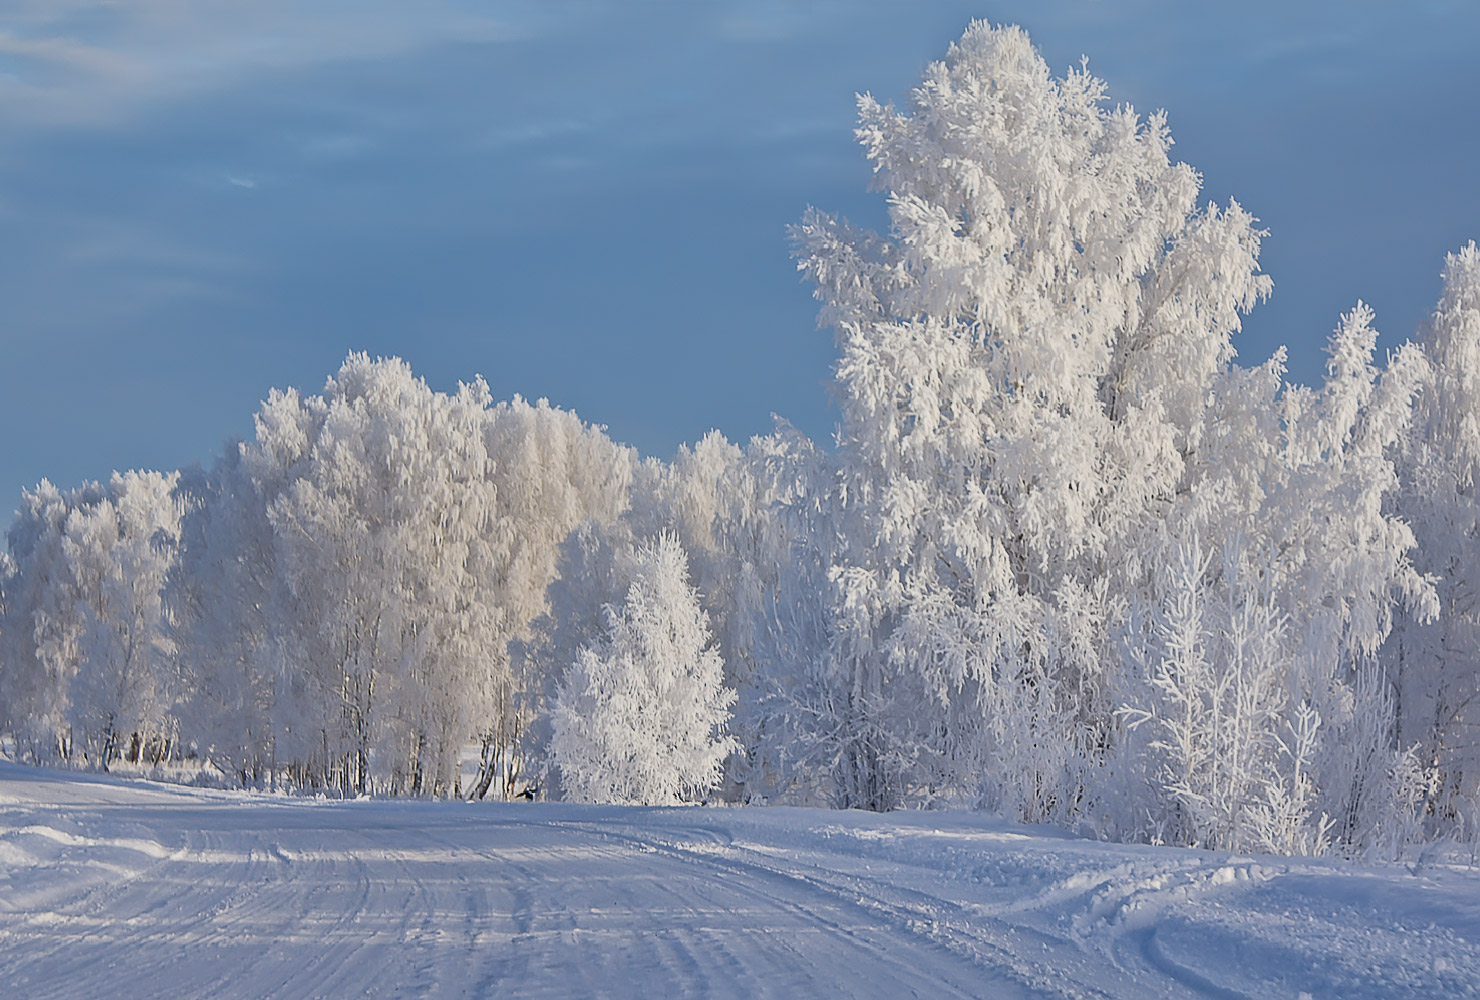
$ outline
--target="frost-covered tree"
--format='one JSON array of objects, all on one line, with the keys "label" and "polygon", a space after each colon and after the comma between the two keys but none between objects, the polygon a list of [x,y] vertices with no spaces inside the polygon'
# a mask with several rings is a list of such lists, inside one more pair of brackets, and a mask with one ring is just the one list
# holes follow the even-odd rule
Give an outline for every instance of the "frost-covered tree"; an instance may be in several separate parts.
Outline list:
[{"label": "frost-covered tree", "polygon": [[[617,529],[625,532],[625,545],[670,531],[682,546],[700,602],[710,624],[725,671],[724,684],[737,693],[736,712],[730,728],[742,751],[729,760],[723,795],[733,799],[748,799],[769,783],[754,767],[765,724],[762,703],[776,681],[776,673],[790,665],[767,658],[767,643],[782,630],[773,612],[777,588],[793,563],[792,538],[776,509],[775,460],[799,435],[783,424],[776,435],[755,438],[743,449],[712,431],[692,447],[682,446],[671,462],[645,461],[634,482],[630,507]],[[619,591],[601,599],[614,603],[623,596]]]},{"label": "frost-covered tree", "polygon": [[157,759],[170,753],[174,734],[170,714],[178,695],[173,642],[163,597],[167,576],[175,559],[181,512],[174,492],[178,473],[129,472],[113,474],[102,502],[74,509],[66,518],[62,546],[76,603],[77,651],[80,662],[69,691],[68,716],[73,737],[88,759],[104,767],[120,756],[134,762],[145,751]]},{"label": "frost-covered tree", "polygon": [[836,370],[842,417],[844,553],[836,572],[836,659],[850,675],[839,692],[852,745],[837,773],[840,800],[849,805],[886,808],[902,800],[960,793],[1037,820],[1064,814],[1081,798],[1080,751],[1105,739],[1101,669],[1107,658],[1105,619],[1119,614],[1117,576],[1137,569],[1121,559],[1176,493],[1187,457],[1196,450],[1208,388],[1233,355],[1229,337],[1270,284],[1256,269],[1261,233],[1240,206],[1197,208],[1198,176],[1172,159],[1165,117],[1105,106],[1105,85],[1081,69],[1054,79],[1021,30],[974,23],[941,63],[931,65],[904,112],[861,97],[859,137],[889,198],[890,233],[866,233],[814,210],[796,230],[802,268],[817,282],[823,322],[834,328],[841,353]]},{"label": "frost-covered tree", "polygon": [[1423,381],[1412,435],[1405,442],[1401,465],[1403,483],[1398,512],[1410,522],[1418,540],[1416,566],[1431,576],[1437,589],[1438,615],[1427,623],[1417,616],[1404,617],[1384,653],[1395,678],[1403,746],[1414,746],[1419,760],[1431,775],[1427,817],[1436,834],[1480,837],[1480,644],[1480,249],[1472,242],[1446,259],[1441,300],[1421,339],[1431,365]]},{"label": "frost-covered tree", "polygon": [[178,693],[171,635],[162,594],[178,541],[179,508],[174,496],[175,473],[115,472],[107,487],[92,484],[64,493],[45,481],[27,493],[8,538],[16,570],[8,589],[3,680],[10,725],[28,755],[43,760],[56,756],[104,768],[119,758],[134,760],[146,752],[158,758],[171,750],[173,733],[169,715]]},{"label": "frost-covered tree", "polygon": [[[1360,304],[1342,319],[1328,343],[1328,378],[1319,389],[1280,385],[1282,353],[1256,370],[1232,366],[1215,382],[1199,448],[1166,515],[1141,547],[1145,584],[1131,590],[1132,616],[1116,630],[1121,643],[1112,685],[1132,726],[1115,740],[1105,832],[1235,849],[1320,851],[1329,842],[1351,851],[1383,850],[1409,828],[1412,763],[1399,744],[1390,696],[1374,655],[1391,628],[1395,609],[1431,614],[1432,593],[1411,564],[1412,533],[1385,508],[1398,489],[1392,453],[1409,426],[1413,394],[1426,367],[1415,348],[1400,348],[1382,373],[1371,363],[1376,337],[1371,310]],[[1206,539],[1216,540],[1215,556],[1188,561]]]},{"label": "frost-covered tree", "polygon": [[838,468],[834,458],[785,423],[772,435],[752,440],[746,452],[750,481],[755,484],[752,519],[763,527],[743,535],[752,542],[738,575],[745,585],[732,585],[735,631],[744,640],[731,643],[730,653],[748,666],[734,671],[740,691],[736,726],[743,752],[742,798],[749,801],[778,801],[814,805],[838,805],[832,778],[849,741],[833,737],[843,731],[837,692],[837,666],[832,647],[833,623],[829,574],[837,555]]},{"label": "frost-covered tree", "polygon": [[62,548],[63,531],[68,513],[77,506],[101,502],[102,490],[96,483],[65,493],[44,479],[34,490],[26,491],[6,537],[13,570],[7,587],[5,623],[0,632],[0,653],[5,663],[0,675],[0,705],[5,728],[17,739],[22,755],[38,762],[70,759],[72,743],[67,714],[71,678],[78,668],[77,625]]},{"label": "frost-covered tree", "polygon": [[1320,716],[1307,700],[1297,702],[1291,667],[1299,645],[1291,641],[1289,618],[1278,608],[1279,570],[1272,558],[1253,559],[1242,536],[1227,538],[1222,553],[1207,555],[1196,541],[1182,544],[1157,574],[1158,593],[1151,603],[1137,606],[1125,631],[1128,644],[1121,652],[1132,705],[1124,710],[1128,722],[1119,755],[1139,787],[1124,789],[1146,812],[1144,834],[1157,841],[1228,850],[1254,849],[1282,853],[1319,853],[1327,847],[1330,822],[1313,815],[1315,790],[1313,776]]},{"label": "frost-covered tree", "polygon": [[538,724],[550,678],[525,659],[512,663],[510,643],[526,646],[532,638],[531,624],[549,609],[548,592],[557,575],[562,546],[580,524],[598,528],[612,524],[626,510],[636,459],[633,449],[613,443],[601,428],[584,424],[574,413],[553,407],[543,400],[531,405],[518,397],[493,409],[484,431],[491,462],[496,501],[494,519],[490,526],[492,598],[503,611],[504,625],[494,653],[512,681],[496,691],[494,708],[479,727],[480,759],[472,794],[482,799],[496,783],[498,796],[507,798],[538,780],[528,758],[545,731]]},{"label": "frost-covered tree", "polygon": [[1394,353],[1381,373],[1372,363],[1377,335],[1371,309],[1360,303],[1342,319],[1329,343],[1327,378],[1319,393],[1293,386],[1283,394],[1279,411],[1283,433],[1276,463],[1263,474],[1268,497],[1261,527],[1280,554],[1285,606],[1300,644],[1294,674],[1299,699],[1319,713],[1322,731],[1314,776],[1318,791],[1316,808],[1330,817],[1335,842],[1345,851],[1392,852],[1411,834],[1414,798],[1420,782],[1409,747],[1400,741],[1390,682],[1376,658],[1400,608],[1425,621],[1436,613],[1434,591],[1412,566],[1413,532],[1389,507],[1399,485],[1393,455],[1411,425],[1413,398],[1428,368],[1421,351],[1408,344]]},{"label": "frost-covered tree", "polygon": [[14,563],[7,550],[0,550],[0,738],[7,734],[12,734],[25,725],[30,699],[16,698],[16,680],[14,673],[17,668],[11,663],[11,653],[16,647],[9,633],[20,624],[11,618],[10,612],[17,583]]},{"label": "frost-covered tree", "polygon": [[700,799],[720,782],[723,760],[738,747],[726,731],[735,693],[723,685],[723,663],[713,646],[697,592],[688,582],[684,551],[673,534],[665,534],[631,553],[630,584],[623,606],[606,608],[606,634],[595,645],[583,647],[561,683],[552,707],[550,759],[560,772],[563,790],[567,798],[590,802],[665,805]]},{"label": "frost-covered tree", "polygon": [[277,745],[274,721],[280,687],[287,688],[270,611],[276,567],[272,529],[258,484],[246,471],[241,442],[229,442],[220,460],[209,470],[182,474],[180,489],[182,509],[180,556],[167,589],[175,625],[183,694],[178,711],[182,739],[192,744],[198,755],[249,787],[276,781]]},{"label": "frost-covered tree", "polygon": [[490,400],[481,381],[450,396],[433,392],[402,363],[352,355],[317,398],[275,392],[259,414],[256,439],[245,448],[245,461],[261,492],[273,533],[275,571],[268,602],[287,682],[277,699],[277,743],[293,760],[311,761],[344,790],[449,793],[454,783],[458,750],[491,708],[496,687],[509,681],[490,650],[498,636],[502,613],[484,582],[494,497],[482,428]]}]

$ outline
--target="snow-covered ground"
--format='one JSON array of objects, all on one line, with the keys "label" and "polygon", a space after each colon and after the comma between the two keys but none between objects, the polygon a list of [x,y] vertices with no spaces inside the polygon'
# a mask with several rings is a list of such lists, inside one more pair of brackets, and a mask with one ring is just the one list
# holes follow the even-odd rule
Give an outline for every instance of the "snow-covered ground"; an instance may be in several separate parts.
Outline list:
[{"label": "snow-covered ground", "polygon": [[40,770],[0,762],[0,997],[318,997],[322,996],[733,997],[1361,997],[1480,996],[1480,870],[1442,865],[1380,867],[1093,843],[966,814],[904,813],[881,815],[788,809],[662,809],[289,799]]}]

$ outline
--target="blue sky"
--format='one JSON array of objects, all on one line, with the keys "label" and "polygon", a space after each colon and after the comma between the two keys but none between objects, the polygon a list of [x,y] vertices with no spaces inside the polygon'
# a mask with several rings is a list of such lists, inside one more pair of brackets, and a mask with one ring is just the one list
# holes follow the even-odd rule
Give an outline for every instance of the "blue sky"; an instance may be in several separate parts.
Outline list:
[{"label": "blue sky", "polygon": [[1236,197],[1270,229],[1263,259],[1276,293],[1248,319],[1238,349],[1249,363],[1288,343],[1294,380],[1320,378],[1324,337],[1359,296],[1375,306],[1386,347],[1405,339],[1435,304],[1443,255],[1480,234],[1479,6],[1470,1],[1190,3],[1158,0],[748,2],[463,2],[148,0],[9,0],[0,24],[0,510],[43,476],[67,486],[126,467],[174,468],[211,458],[228,436],[249,433],[256,404],[273,385],[317,389],[350,349],[402,356],[437,389],[482,373],[498,398],[546,396],[648,453],[665,455],[715,426],[736,440],[768,430],[774,411],[821,439],[833,428],[826,387],[833,347],[790,257],[784,229],[811,204],[878,227],[884,210],[851,134],[856,90],[898,100],[973,17],[1023,24],[1058,72],[1085,54],[1117,100],[1168,112],[1178,155],[1204,173],[1206,198]]}]

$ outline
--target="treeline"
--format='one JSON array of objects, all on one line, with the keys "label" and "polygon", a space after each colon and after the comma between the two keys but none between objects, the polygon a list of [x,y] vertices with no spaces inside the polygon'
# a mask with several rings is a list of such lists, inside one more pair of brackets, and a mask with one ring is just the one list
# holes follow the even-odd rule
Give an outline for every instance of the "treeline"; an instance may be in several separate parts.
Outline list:
[{"label": "treeline", "polygon": [[[837,339],[838,447],[824,450],[786,426],[741,448],[713,434],[668,462],[642,459],[566,411],[519,401],[494,405],[483,382],[434,393],[401,362],[352,355],[319,396],[274,391],[256,417],[256,432],[205,472],[116,474],[107,485],[28,491],[11,529],[0,597],[0,724],[27,758],[104,767],[118,759],[204,758],[244,784],[463,797],[532,793],[607,801],[793,802],[869,809],[960,804],[1117,838],[1243,850],[1396,854],[1421,841],[1476,838],[1480,827],[1480,504],[1480,253],[1473,244],[1447,259],[1441,303],[1419,338],[1376,364],[1374,314],[1359,302],[1330,335],[1326,381],[1315,389],[1284,382],[1283,355],[1244,368],[1232,346],[1242,318],[1271,290],[1257,263],[1263,231],[1239,204],[1198,206],[1199,175],[1172,159],[1165,118],[1106,106],[1104,84],[1080,70],[1055,79],[1020,30],[975,24],[899,110],[862,97],[858,134],[889,200],[890,232],[876,235],[814,211],[794,230],[797,252]],[[464,784],[457,759],[472,744],[478,770]]]}]

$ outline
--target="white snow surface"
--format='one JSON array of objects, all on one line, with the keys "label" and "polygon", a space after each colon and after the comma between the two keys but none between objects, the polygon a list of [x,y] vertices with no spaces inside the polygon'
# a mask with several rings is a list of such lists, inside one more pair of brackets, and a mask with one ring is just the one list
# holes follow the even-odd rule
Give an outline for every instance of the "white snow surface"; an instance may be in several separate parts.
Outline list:
[{"label": "white snow surface", "polygon": [[340,802],[211,790],[0,764],[0,997],[845,997],[1459,997],[1480,995],[1480,871],[1440,864],[1378,866],[1098,843],[967,813],[905,812],[884,815],[785,808],[654,808],[368,800]]}]

